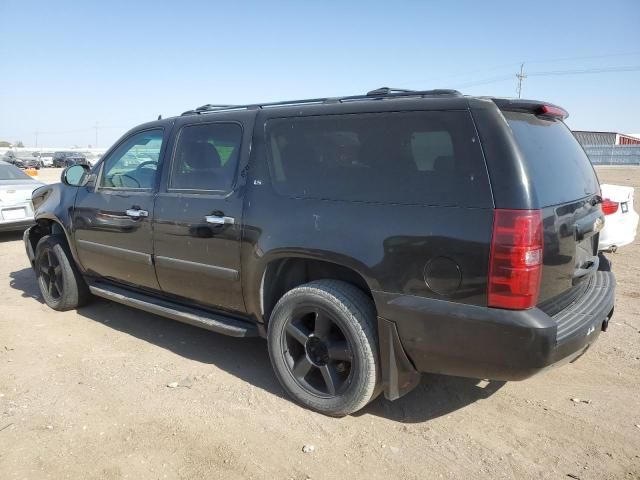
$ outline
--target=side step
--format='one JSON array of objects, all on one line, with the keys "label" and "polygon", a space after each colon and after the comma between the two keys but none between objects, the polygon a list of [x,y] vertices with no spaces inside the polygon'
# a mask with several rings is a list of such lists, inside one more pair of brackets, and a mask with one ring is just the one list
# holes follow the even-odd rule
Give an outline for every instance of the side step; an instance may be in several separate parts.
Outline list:
[{"label": "side step", "polygon": [[91,293],[97,296],[145,311],[218,333],[235,337],[258,337],[258,327],[252,323],[190,307],[180,305],[155,297],[132,291],[113,285],[100,282],[89,286]]}]

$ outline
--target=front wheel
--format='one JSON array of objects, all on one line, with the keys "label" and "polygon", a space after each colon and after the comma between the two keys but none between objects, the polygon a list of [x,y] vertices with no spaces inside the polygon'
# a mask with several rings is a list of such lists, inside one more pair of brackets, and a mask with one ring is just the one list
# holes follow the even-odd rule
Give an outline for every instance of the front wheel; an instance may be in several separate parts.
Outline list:
[{"label": "front wheel", "polygon": [[338,280],[319,280],[298,287],[285,294],[276,305],[271,316],[268,333],[268,343],[271,361],[277,377],[282,385],[293,398],[306,407],[331,416],[344,416],[361,409],[375,397],[379,380],[378,347],[375,324],[376,318],[375,309],[370,298],[353,285]]},{"label": "front wheel", "polygon": [[41,238],[36,247],[35,256],[35,268],[39,287],[46,304],[52,309],[62,311],[73,309],[88,302],[91,297],[88,287],[77,268],[64,240],[54,235],[49,235]]}]

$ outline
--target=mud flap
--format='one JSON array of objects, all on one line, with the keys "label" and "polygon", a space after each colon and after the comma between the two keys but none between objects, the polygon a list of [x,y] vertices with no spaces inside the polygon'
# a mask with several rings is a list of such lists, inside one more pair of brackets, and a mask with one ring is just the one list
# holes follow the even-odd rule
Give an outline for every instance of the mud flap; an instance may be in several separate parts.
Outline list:
[{"label": "mud flap", "polygon": [[380,348],[381,363],[382,385],[385,397],[390,400],[396,400],[412,390],[419,384],[421,376],[407,356],[401,344],[396,326],[394,323],[378,316],[378,328]]}]

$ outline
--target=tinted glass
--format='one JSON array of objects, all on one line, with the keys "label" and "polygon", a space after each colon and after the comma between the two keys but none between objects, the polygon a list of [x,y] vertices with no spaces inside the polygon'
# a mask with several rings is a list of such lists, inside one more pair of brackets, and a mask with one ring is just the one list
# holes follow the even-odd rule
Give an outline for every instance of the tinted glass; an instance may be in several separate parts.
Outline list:
[{"label": "tinted glass", "polygon": [[564,203],[585,197],[598,192],[598,181],[589,159],[571,132],[562,121],[542,118],[531,114],[515,112],[503,112],[513,132],[520,149],[527,162],[541,207]]},{"label": "tinted glass", "polygon": [[162,130],[150,130],[135,134],[119,146],[105,161],[99,186],[110,188],[129,189],[147,189],[153,187],[163,139]]},{"label": "tinted glass", "polygon": [[269,121],[267,129],[272,173],[276,191],[291,196],[368,202],[481,207],[491,207],[492,201],[485,165],[469,113],[461,111],[411,112],[374,114],[338,115],[277,119]]},{"label": "tinted glass", "polygon": [[216,123],[186,126],[180,131],[173,162],[169,187],[173,189],[188,190],[230,191],[233,185],[240,148],[242,132],[240,125]]},{"label": "tinted glass", "polygon": [[26,180],[24,179],[34,180],[21,170],[11,165],[0,165],[0,180]]}]

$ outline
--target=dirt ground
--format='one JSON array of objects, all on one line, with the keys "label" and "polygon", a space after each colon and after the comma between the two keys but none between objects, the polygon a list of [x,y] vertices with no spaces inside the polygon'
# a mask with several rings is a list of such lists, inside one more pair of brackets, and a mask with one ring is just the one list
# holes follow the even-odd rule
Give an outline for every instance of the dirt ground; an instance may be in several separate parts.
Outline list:
[{"label": "dirt ground", "polygon": [[[394,403],[379,398],[357,414],[339,420],[312,413],[289,401],[272,373],[264,340],[229,338],[101,300],[79,310],[62,313],[52,311],[43,304],[18,234],[0,234],[0,479],[163,479],[225,479],[460,478],[639,479],[640,471],[640,240],[612,256],[618,280],[617,308],[608,332],[578,361],[525,381],[505,384],[426,375],[417,390]],[[599,168],[600,181],[640,187],[640,168]],[[60,171],[44,170],[43,180],[56,180]],[[303,445],[314,445],[314,452],[302,453]],[[166,386],[176,381],[177,389]]]}]

